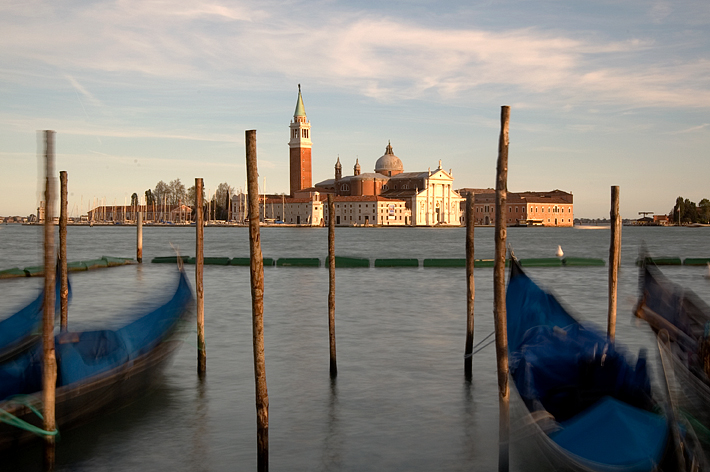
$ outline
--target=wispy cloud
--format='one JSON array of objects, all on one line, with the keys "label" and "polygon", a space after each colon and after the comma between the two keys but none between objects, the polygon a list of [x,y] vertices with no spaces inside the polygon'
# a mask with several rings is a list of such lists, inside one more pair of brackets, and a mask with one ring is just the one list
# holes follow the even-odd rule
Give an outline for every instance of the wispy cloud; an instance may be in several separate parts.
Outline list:
[{"label": "wispy cloud", "polygon": [[701,125],[697,126],[678,131],[676,131],[669,134],[680,134],[691,133],[704,130],[710,128],[710,123],[704,123]]},{"label": "wispy cloud", "polygon": [[85,88],[73,77],[65,73],[65,78],[67,79],[77,92],[81,93],[81,95],[90,101],[93,105],[98,106],[102,106],[101,100],[99,100]]},{"label": "wispy cloud", "polygon": [[[300,3],[288,4],[201,1],[189,2],[118,0],[63,10],[15,7],[5,9],[5,20],[0,20],[4,33],[0,41],[0,57],[30,59],[69,71],[134,74],[231,86],[242,81],[263,82],[265,76],[298,77],[332,87],[349,88],[382,101],[433,96],[453,102],[474,94],[491,98],[512,97],[528,106],[541,106],[552,101],[579,103],[589,101],[640,106],[676,107],[681,106],[710,107],[710,61],[659,55],[660,46],[644,38],[621,40],[586,38],[571,31],[544,31],[533,28],[493,31],[478,28],[462,29],[433,28],[408,20],[353,11],[329,11],[336,7],[326,2],[308,10],[309,15],[298,13]],[[660,21],[672,11],[666,2],[657,2],[649,14]],[[67,78],[81,95],[99,104],[96,98],[67,73]],[[62,35],[57,35],[56,15],[62,16]]]}]

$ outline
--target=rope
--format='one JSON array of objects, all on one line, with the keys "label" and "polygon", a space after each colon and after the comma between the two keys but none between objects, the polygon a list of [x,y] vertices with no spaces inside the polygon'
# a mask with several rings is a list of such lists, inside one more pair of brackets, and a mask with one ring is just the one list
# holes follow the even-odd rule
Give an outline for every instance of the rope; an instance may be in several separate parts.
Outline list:
[{"label": "rope", "polygon": [[[55,436],[58,434],[58,430],[48,431],[31,424],[0,408],[0,422],[8,424],[27,431],[39,436]],[[31,404],[27,395],[18,395],[8,399],[7,402],[13,402],[24,406],[28,408],[42,420],[44,419],[43,416],[38,409]]]},{"label": "rope", "polygon": [[476,344],[473,348],[473,352],[469,354],[465,354],[464,357],[466,359],[470,358],[481,350],[494,342],[496,340],[493,340],[486,344],[482,346],[481,345],[496,332],[494,331],[490,333]]}]

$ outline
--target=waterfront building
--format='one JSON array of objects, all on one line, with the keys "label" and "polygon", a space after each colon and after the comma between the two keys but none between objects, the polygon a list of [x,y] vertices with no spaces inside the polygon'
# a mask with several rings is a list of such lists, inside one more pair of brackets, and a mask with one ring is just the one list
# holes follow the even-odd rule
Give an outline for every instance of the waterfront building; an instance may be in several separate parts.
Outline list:
[{"label": "waterfront building", "polygon": [[[506,217],[506,226],[538,226],[571,227],[574,221],[573,200],[573,194],[560,190],[555,190],[547,192],[507,192],[507,203],[508,211]],[[491,188],[483,189],[464,188],[457,191],[464,199],[461,203],[462,214],[460,223],[465,225],[465,198],[472,191],[474,195],[474,211],[475,225],[491,225],[495,223],[495,190]]]},{"label": "waterfront building", "polygon": [[[405,173],[401,160],[394,153],[389,143],[384,155],[377,160],[374,173],[362,173],[359,161],[355,162],[352,176],[342,177],[342,166],[338,157],[335,168],[335,178],[312,186],[311,137],[311,123],[306,116],[300,85],[293,119],[289,125],[289,153],[290,195],[259,195],[259,220],[265,223],[282,223],[300,225],[320,226],[328,224],[327,199],[329,194],[334,195],[336,225],[341,226],[437,224],[458,224],[458,202],[460,198],[452,189],[453,178],[440,167],[436,171]],[[242,193],[232,196],[232,221],[247,222],[247,195]]]},{"label": "waterfront building", "polygon": [[[381,197],[393,200],[395,211],[400,212],[399,204],[403,203],[403,211],[401,215],[397,213],[396,218],[402,217],[403,224],[415,226],[460,225],[460,203],[463,199],[453,188],[453,177],[451,169],[447,172],[443,169],[441,159],[437,169],[418,172],[404,172],[404,166],[400,158],[395,155],[390,141],[386,147],[385,152],[375,163],[374,173],[362,173],[359,159],[356,159],[352,176],[342,176],[342,165],[338,156],[335,166],[335,177],[315,184],[314,189],[324,193],[334,193],[338,198],[347,197]],[[377,224],[387,224],[387,219],[382,219],[384,215],[378,214]]]}]

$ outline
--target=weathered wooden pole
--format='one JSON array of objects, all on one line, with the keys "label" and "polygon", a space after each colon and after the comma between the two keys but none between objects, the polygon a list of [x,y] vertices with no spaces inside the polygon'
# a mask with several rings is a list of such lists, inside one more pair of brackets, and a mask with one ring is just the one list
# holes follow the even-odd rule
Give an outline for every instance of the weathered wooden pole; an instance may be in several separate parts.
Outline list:
[{"label": "weathered wooden pole", "polygon": [[[45,135],[45,165],[46,169],[44,239],[44,290],[43,313],[43,393],[42,398],[43,404],[44,430],[50,432],[56,430],[55,406],[55,396],[57,372],[54,338],[55,292],[55,267],[54,214],[53,215],[55,196],[54,171],[54,143],[55,131],[46,130]],[[45,435],[45,469],[50,470],[54,469],[55,455],[55,438],[51,435]]]},{"label": "weathered wooden pole", "polygon": [[505,472],[509,471],[509,403],[507,321],[505,297],[505,275],[506,241],[507,232],[505,219],[507,214],[507,182],[510,106],[503,106],[501,110],[501,131],[500,135],[496,182],[495,242],[494,291],[494,315],[499,394],[499,472]]},{"label": "weathered wooden pole", "polygon": [[60,171],[60,208],[59,231],[60,246],[59,247],[60,279],[60,327],[62,333],[68,330],[68,279],[67,256],[67,208],[68,204],[67,191],[68,180],[66,171]]},{"label": "weathered wooden pole", "polygon": [[334,199],[332,194],[328,194],[328,250],[329,272],[329,286],[328,305],[329,327],[330,361],[330,377],[333,378],[337,377],[336,347],[335,328],[335,257],[334,244],[335,234]]},{"label": "weathered wooden pole", "polygon": [[475,293],[474,268],[474,194],[470,191],[466,198],[466,208],[465,212],[466,224],[466,270],[467,292],[467,318],[466,329],[465,352],[465,377],[467,381],[472,381],[473,344],[474,340],[474,305]]},{"label": "weathered wooden pole", "polygon": [[611,229],[609,261],[609,285],[608,308],[608,337],[611,342],[614,342],[615,338],[616,316],[617,306],[618,273],[620,261],[621,239],[621,220],[619,212],[619,186],[611,186],[611,209],[610,213],[611,225]]},{"label": "weathered wooden pole", "polygon": [[137,262],[142,264],[143,242],[143,238],[142,217],[142,213],[140,209],[140,205],[137,205],[138,212],[137,213]]},{"label": "weathered wooden pole", "polygon": [[257,424],[257,471],[262,472],[268,470],[268,409],[269,405],[265,367],[263,319],[264,272],[263,271],[263,256],[261,248],[259,224],[260,220],[258,182],[256,134],[256,130],[246,130],[245,135],[249,209],[250,265],[252,308],[253,347],[256,396]]},{"label": "weathered wooden pole", "polygon": [[204,329],[204,299],[203,276],[204,254],[203,255],[204,241],[204,217],[202,208],[203,204],[203,178],[195,178],[195,185],[196,230],[196,256],[195,265],[196,295],[197,335],[198,357],[198,374],[200,378],[203,378],[206,372],[206,351]]}]

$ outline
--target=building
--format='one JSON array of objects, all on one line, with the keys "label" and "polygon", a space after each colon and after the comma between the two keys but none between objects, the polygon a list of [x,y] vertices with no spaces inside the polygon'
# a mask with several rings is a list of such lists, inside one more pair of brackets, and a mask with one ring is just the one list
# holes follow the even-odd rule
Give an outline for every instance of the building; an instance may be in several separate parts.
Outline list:
[{"label": "building", "polygon": [[[573,201],[573,194],[560,190],[555,190],[548,192],[507,192],[507,204],[508,210],[506,226],[539,226],[572,227],[574,222]],[[457,191],[464,199],[470,193],[474,193],[474,211],[475,225],[490,225],[495,223],[495,190],[490,188],[486,189],[479,189],[465,188]],[[461,204],[461,224],[465,224],[465,199]]]},{"label": "building", "polygon": [[310,136],[310,123],[307,118],[301,94],[300,83],[298,86],[298,96],[296,108],[294,113],[293,120],[290,124],[290,138],[289,142],[290,162],[290,196],[295,197],[296,192],[311,187],[312,183],[312,169],[311,154],[312,142]]},{"label": "building", "polygon": [[[458,224],[458,205],[459,195],[451,193],[453,178],[441,169],[434,172],[405,173],[401,160],[394,154],[390,143],[387,147],[385,153],[376,163],[374,173],[361,173],[359,161],[355,163],[352,176],[342,177],[342,166],[338,157],[335,168],[335,178],[312,186],[311,125],[305,112],[300,85],[293,119],[289,125],[289,151],[290,195],[259,195],[260,222],[269,223],[282,223],[300,225],[320,226],[328,223],[327,200],[328,195],[334,195],[336,226],[367,226],[371,225],[398,226],[417,224]],[[247,220],[247,201],[245,193],[232,196],[232,221],[243,222]],[[413,209],[419,211],[415,217]]]},{"label": "building", "polygon": [[[362,173],[359,159],[356,159],[352,176],[342,176],[342,165],[338,156],[336,163],[334,179],[329,179],[315,184],[314,189],[324,193],[334,193],[338,198],[347,197],[380,197],[388,199],[397,212],[402,211],[396,214],[398,224],[401,215],[403,225],[420,226],[447,225],[460,225],[460,205],[462,198],[453,188],[453,178],[451,170],[447,172],[443,169],[441,159],[437,169],[420,172],[404,172],[404,166],[400,158],[395,155],[390,141],[386,147],[385,152],[375,163],[374,172]],[[378,213],[376,223],[386,225],[393,222],[385,218],[385,214]]]},{"label": "building", "polygon": [[[333,178],[312,185],[312,155],[311,124],[307,117],[299,84],[295,112],[289,124],[289,157],[290,195],[261,195],[259,199],[260,220],[265,223],[280,223],[317,226],[328,224],[327,196],[334,195],[335,224],[339,226],[379,225],[416,226],[457,226],[465,224],[465,195],[474,192],[476,224],[491,225],[495,217],[495,193],[493,189],[471,189],[453,190],[453,170],[445,170],[440,159],[436,169],[416,172],[406,172],[402,160],[394,154],[391,142],[387,144],[384,154],[376,160],[373,172],[363,172],[358,158],[355,162],[352,175],[344,175],[340,156],[336,158]],[[508,225],[531,226],[573,226],[573,194],[558,190],[549,192],[534,192],[508,193]],[[235,195],[232,199],[233,220],[245,223],[247,214],[246,196]]]}]

